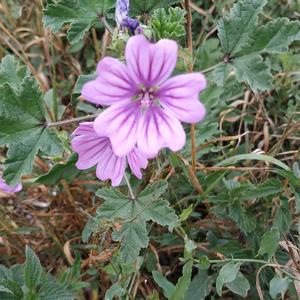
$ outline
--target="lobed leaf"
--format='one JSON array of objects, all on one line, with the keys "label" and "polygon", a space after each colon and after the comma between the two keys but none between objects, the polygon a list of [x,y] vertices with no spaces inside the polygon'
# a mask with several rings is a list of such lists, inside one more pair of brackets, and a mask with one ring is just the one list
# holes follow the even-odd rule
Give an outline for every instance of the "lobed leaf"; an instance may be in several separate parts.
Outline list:
[{"label": "lobed leaf", "polygon": [[219,21],[218,26],[218,34],[224,53],[232,57],[235,54],[239,52],[242,47],[248,40],[250,35],[255,31],[256,27],[256,21],[259,13],[261,13],[263,9],[267,2],[266,0],[241,0],[236,3],[230,11],[224,18]]},{"label": "lobed leaf", "polygon": [[57,3],[49,2],[44,12],[44,16],[43,21],[45,27],[49,27],[54,33],[58,32],[64,24],[71,24],[67,35],[68,41],[72,44],[76,43],[83,39],[86,32],[96,23],[103,17],[107,14],[109,10],[115,6],[115,1],[111,0],[62,0]]},{"label": "lobed leaf", "polygon": [[136,223],[130,222],[132,223],[127,223],[123,224],[121,230],[113,232],[113,240],[121,242],[120,255],[122,260],[127,263],[134,261],[137,257],[141,249],[148,247],[149,240],[148,235],[147,228],[146,230],[145,224],[140,223]]}]

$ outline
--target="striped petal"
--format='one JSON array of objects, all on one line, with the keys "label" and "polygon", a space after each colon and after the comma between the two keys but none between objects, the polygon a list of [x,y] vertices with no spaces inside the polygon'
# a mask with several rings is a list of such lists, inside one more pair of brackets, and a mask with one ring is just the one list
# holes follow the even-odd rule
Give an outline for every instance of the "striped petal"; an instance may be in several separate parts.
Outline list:
[{"label": "striped petal", "polygon": [[97,105],[110,105],[122,103],[128,103],[131,101],[131,97],[136,93],[136,89],[134,84],[131,81],[127,74],[128,72],[126,66],[116,59],[111,57],[107,57],[100,61],[97,67],[97,75],[96,79],[89,82],[84,85],[82,89],[81,93],[84,99]]},{"label": "striped petal", "polygon": [[142,174],[141,169],[146,169],[148,164],[148,160],[146,158],[141,152],[138,148],[135,147],[127,156],[128,163],[133,173],[137,178],[142,179]]},{"label": "striped petal", "polygon": [[171,74],[176,66],[178,46],[174,40],[163,39],[154,44],[150,43],[144,35],[137,35],[130,38],[127,43],[125,54],[128,72],[133,81],[138,85],[143,84],[148,87],[158,85],[165,81]]},{"label": "striped petal", "polygon": [[174,151],[178,151],[184,147],[185,141],[185,133],[181,124],[173,115],[165,111],[159,107],[155,107],[148,110],[143,117],[139,125],[139,129],[138,133],[137,144],[138,147],[144,155],[148,158],[152,158],[156,156],[161,148],[167,147]]},{"label": "striped petal", "polygon": [[141,112],[140,108],[138,103],[131,103],[126,105],[114,105],[108,108],[102,113],[98,116],[94,123],[94,128],[98,135],[104,135],[109,137],[111,142],[114,153],[118,156],[122,157],[128,154],[135,147],[137,139],[137,134],[138,124],[140,120]]},{"label": "striped petal", "polygon": [[204,118],[205,114],[205,108],[203,104],[199,101],[199,94],[206,86],[206,81],[204,77],[201,73],[191,73],[173,77],[162,84],[157,96],[165,109],[169,110],[173,113],[175,117],[181,121],[189,123],[196,123],[200,121]]}]

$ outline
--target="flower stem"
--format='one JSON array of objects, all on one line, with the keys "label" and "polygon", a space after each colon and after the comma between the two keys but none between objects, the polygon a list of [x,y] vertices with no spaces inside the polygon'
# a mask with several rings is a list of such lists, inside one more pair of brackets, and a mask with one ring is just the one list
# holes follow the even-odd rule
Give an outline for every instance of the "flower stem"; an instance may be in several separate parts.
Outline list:
[{"label": "flower stem", "polygon": [[56,122],[48,123],[47,122],[47,127],[57,127],[62,126],[68,124],[75,123],[79,122],[96,118],[99,114],[98,112],[97,114],[89,115],[81,117],[75,118],[70,119]]},{"label": "flower stem", "polygon": [[[190,54],[190,59],[191,59],[188,66],[189,72],[193,72],[193,50],[192,29],[192,17],[191,13],[190,2],[189,0],[185,0],[184,3],[185,9],[187,14],[186,15],[186,19],[187,21],[186,26],[187,40],[187,44]],[[191,135],[192,161],[192,169],[195,174],[196,170],[196,153],[195,132],[195,124],[192,124],[191,127],[190,131]]]},{"label": "flower stem", "polygon": [[124,176],[126,183],[128,187],[129,192],[132,199],[133,200],[135,200],[135,196],[132,189],[131,185],[128,178],[126,174],[124,174]]}]

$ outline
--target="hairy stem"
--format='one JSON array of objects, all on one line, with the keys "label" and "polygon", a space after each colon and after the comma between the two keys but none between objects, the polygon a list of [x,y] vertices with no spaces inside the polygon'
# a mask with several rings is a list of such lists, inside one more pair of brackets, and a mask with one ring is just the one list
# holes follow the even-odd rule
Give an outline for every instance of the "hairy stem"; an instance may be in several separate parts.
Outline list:
[{"label": "hairy stem", "polygon": [[68,124],[75,123],[87,120],[94,119],[100,114],[98,112],[97,114],[89,115],[81,117],[75,118],[70,119],[56,122],[49,123],[48,122],[47,127],[59,127]]},{"label": "hairy stem", "polygon": [[128,178],[126,174],[124,174],[124,176],[126,183],[128,187],[129,192],[132,199],[133,200],[135,200],[135,196],[134,194]]}]

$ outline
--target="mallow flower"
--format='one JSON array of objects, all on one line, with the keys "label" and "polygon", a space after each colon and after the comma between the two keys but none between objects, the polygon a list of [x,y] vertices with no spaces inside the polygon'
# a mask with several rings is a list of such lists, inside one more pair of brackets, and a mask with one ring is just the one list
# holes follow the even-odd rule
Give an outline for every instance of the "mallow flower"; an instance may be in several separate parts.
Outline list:
[{"label": "mallow flower", "polygon": [[22,190],[22,184],[19,184],[12,186],[7,185],[6,183],[0,175],[0,191],[4,191],[2,192],[13,194],[18,192]]},{"label": "mallow flower", "polygon": [[117,157],[113,151],[111,143],[108,137],[98,135],[95,131],[93,126],[93,122],[85,122],[80,124],[78,128],[72,133],[72,147],[75,152],[77,152],[79,157],[76,166],[78,169],[83,170],[88,169],[96,165],[96,176],[101,180],[111,179],[113,187],[119,185],[125,173],[127,162],[134,175],[140,179],[142,178],[142,174],[141,169],[145,169],[147,167],[148,161],[137,148],[133,148],[127,155],[126,157]]},{"label": "mallow flower", "polygon": [[115,15],[115,19],[117,23],[120,28],[124,28],[124,27],[129,29],[131,33],[134,33],[135,31],[139,26],[140,25],[138,20],[128,17],[130,2],[129,4],[129,0],[117,0],[116,5]]},{"label": "mallow flower", "polygon": [[148,158],[154,158],[161,148],[167,147],[174,151],[182,149],[185,144],[186,136],[181,122],[196,123],[202,120],[205,115],[205,107],[199,100],[199,94],[206,86],[206,80],[200,72],[178,75],[168,79],[176,66],[178,46],[174,40],[163,39],[154,44],[149,42],[144,35],[137,35],[130,38],[127,43],[125,53],[126,65],[113,57],[106,57],[98,63],[96,79],[85,84],[81,92],[83,97],[88,101],[98,105],[105,105],[110,106],[95,119],[94,126],[95,131],[100,135],[109,137],[115,154],[122,157],[131,152],[136,146]]}]

